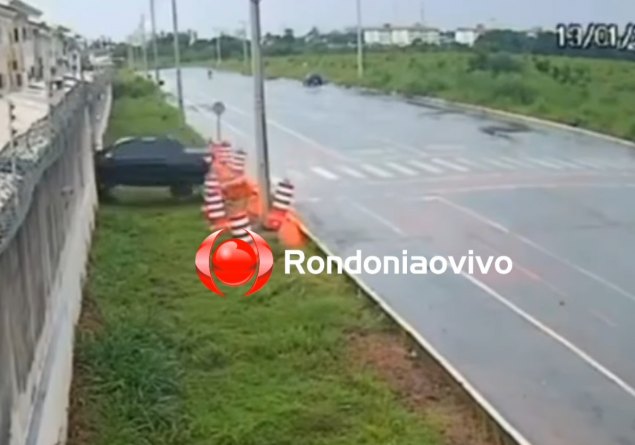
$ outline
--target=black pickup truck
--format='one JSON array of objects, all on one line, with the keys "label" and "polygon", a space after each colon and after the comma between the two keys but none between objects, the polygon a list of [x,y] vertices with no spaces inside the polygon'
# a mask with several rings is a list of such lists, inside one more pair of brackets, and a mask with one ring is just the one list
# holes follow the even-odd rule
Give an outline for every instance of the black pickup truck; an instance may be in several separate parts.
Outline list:
[{"label": "black pickup truck", "polygon": [[174,197],[186,197],[192,195],[194,187],[202,185],[209,168],[209,160],[206,148],[187,148],[177,140],[167,137],[155,138],[151,137],[143,138],[127,138],[119,140],[96,155],[96,171],[99,190],[101,195],[108,195],[112,188],[119,186],[168,187]]}]

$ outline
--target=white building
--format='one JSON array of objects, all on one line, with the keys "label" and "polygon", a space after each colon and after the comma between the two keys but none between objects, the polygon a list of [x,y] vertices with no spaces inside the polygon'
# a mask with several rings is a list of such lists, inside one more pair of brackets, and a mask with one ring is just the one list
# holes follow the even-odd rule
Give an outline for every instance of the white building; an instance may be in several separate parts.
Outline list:
[{"label": "white building", "polygon": [[473,46],[477,39],[479,35],[478,31],[473,28],[457,28],[454,33],[454,38],[456,43],[468,46]]},{"label": "white building", "polygon": [[0,93],[6,93],[14,89],[14,74],[19,66],[19,58],[15,47],[12,42],[12,37],[14,22],[16,16],[16,12],[4,4],[0,4]]},{"label": "white building", "polygon": [[420,25],[410,26],[411,27],[385,25],[381,27],[368,28],[364,30],[364,41],[367,45],[400,46],[408,46],[418,42],[426,44],[432,44],[436,45],[440,44],[441,36],[440,30],[436,28],[425,27]]}]

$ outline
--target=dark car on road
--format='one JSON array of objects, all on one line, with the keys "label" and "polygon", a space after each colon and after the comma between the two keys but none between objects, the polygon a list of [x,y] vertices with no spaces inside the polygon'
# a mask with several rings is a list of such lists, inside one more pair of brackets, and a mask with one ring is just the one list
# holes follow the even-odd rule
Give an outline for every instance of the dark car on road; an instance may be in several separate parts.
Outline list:
[{"label": "dark car on road", "polygon": [[174,197],[186,197],[192,195],[194,188],[203,184],[205,176],[209,169],[209,160],[206,148],[187,148],[177,140],[167,137],[127,138],[119,140],[96,155],[96,167],[97,179],[100,193],[106,195],[116,186],[168,187]]},{"label": "dark car on road", "polygon": [[303,82],[304,86],[311,87],[315,87],[322,86],[326,83],[324,79],[321,75],[314,73],[313,74],[309,74],[304,80]]}]

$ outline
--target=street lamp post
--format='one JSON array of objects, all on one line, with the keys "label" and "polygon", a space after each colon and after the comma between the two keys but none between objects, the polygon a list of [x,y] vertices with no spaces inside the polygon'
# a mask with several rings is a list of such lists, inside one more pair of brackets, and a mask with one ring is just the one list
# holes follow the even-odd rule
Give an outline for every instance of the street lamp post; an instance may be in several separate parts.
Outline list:
[{"label": "street lamp post", "polygon": [[241,22],[241,23],[243,27],[242,33],[243,41],[243,56],[244,60],[245,68],[248,68],[249,60],[248,39],[247,23],[245,22]]},{"label": "street lamp post", "polygon": [[216,47],[217,65],[221,66],[222,60],[222,44],[221,40],[222,36],[222,32],[223,31],[219,30],[218,31],[216,42]]},{"label": "street lamp post", "polygon": [[177,87],[178,103],[180,112],[183,117],[185,116],[184,109],[182,80],[180,62],[179,36],[178,29],[178,17],[176,0],[172,0],[172,7],[174,42],[174,59],[176,71],[176,79]]},{"label": "street lamp post", "polygon": [[364,75],[364,63],[363,46],[364,44],[363,39],[362,16],[362,7],[361,0],[356,0],[357,12],[357,54],[358,76],[361,79]]},{"label": "street lamp post", "polygon": [[141,34],[142,52],[144,75],[144,76],[148,75],[149,67],[148,63],[147,50],[146,34],[145,25],[145,15],[141,16],[140,30]]},{"label": "street lamp post", "polygon": [[271,191],[268,150],[265,104],[264,79],[264,67],[262,58],[261,45],[260,4],[260,0],[250,0],[251,26],[252,68],[254,81],[254,85],[255,101],[254,99],[255,113],[256,148],[258,176],[260,188],[262,196],[261,202],[263,219],[268,214],[270,207],[270,195]]},{"label": "street lamp post", "polygon": [[156,23],[155,4],[155,0],[150,0],[151,27],[152,36],[153,62],[155,74],[155,79],[158,84],[160,80],[160,74],[158,62],[158,48],[156,32]]}]

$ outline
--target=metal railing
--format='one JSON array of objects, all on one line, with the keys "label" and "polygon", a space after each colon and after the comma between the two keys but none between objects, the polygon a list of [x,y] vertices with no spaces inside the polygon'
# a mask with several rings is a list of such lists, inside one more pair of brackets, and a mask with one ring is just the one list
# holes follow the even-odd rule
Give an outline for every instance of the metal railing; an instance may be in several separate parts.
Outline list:
[{"label": "metal railing", "polygon": [[93,119],[98,113],[96,107],[103,105],[99,99],[104,93],[111,80],[111,73],[103,72],[96,76],[92,83],[80,82],[52,107],[49,115],[37,121],[24,133],[17,135],[13,144],[7,143],[0,151],[0,253],[4,250],[21,224],[29,208],[34,188],[45,170],[59,158],[64,148],[64,141],[69,140],[69,134],[76,130],[75,125],[78,112],[88,106]]}]

